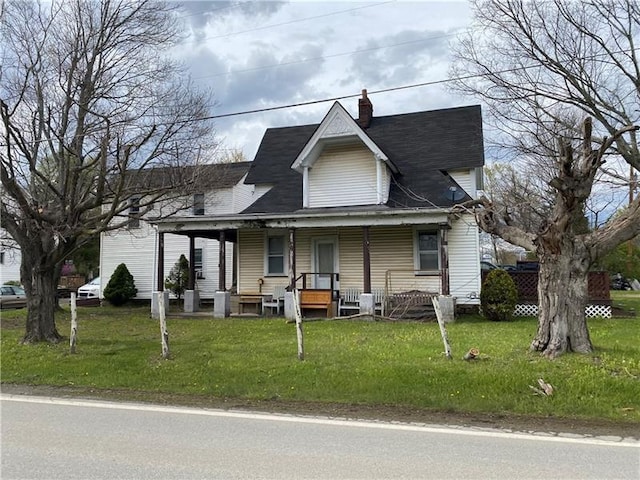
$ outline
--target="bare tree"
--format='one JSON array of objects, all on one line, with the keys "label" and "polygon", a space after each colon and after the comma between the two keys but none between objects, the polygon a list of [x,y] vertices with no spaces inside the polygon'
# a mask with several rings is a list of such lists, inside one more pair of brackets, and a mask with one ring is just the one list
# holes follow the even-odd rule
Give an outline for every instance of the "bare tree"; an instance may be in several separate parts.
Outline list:
[{"label": "bare tree", "polygon": [[179,17],[172,7],[156,1],[88,0],[55,1],[51,2],[9,2],[4,5],[0,18],[1,43],[0,98],[0,172],[3,189],[0,206],[1,224],[22,249],[21,280],[28,295],[28,313],[24,343],[60,340],[54,319],[56,289],[62,261],[83,244],[103,231],[126,226],[130,216],[143,216],[159,200],[187,193],[198,177],[197,165],[204,147],[213,145],[213,129],[205,119],[211,100],[209,93],[196,91],[180,66],[166,54],[181,39]]},{"label": "bare tree", "polygon": [[[540,204],[544,213],[536,222],[523,222],[531,217],[520,212],[532,210],[530,205],[483,198],[478,201],[477,220],[482,229],[537,253],[540,263],[539,286],[539,327],[530,347],[552,358],[567,351],[590,352],[592,348],[585,317],[588,271],[601,257],[621,243],[640,233],[640,202],[637,198],[625,211],[601,228],[585,233],[580,228],[597,173],[609,156],[617,156],[636,169],[640,167],[637,133],[640,116],[640,68],[636,43],[640,40],[640,4],[633,0],[567,2],[560,0],[529,2],[518,0],[478,0],[474,2],[475,24],[458,46],[453,76],[457,90],[481,97],[488,108],[492,125],[503,147],[528,166],[521,168],[524,179],[540,178],[545,183]],[[523,200],[532,191],[522,190]]]}]

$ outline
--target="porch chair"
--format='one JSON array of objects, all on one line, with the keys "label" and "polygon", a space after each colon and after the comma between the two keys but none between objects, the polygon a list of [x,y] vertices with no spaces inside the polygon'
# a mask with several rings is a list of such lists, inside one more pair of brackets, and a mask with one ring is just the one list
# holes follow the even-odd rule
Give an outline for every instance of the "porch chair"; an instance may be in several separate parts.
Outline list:
[{"label": "porch chair", "polygon": [[358,288],[346,288],[340,291],[339,304],[338,314],[341,315],[345,312],[354,311],[359,312],[360,308],[360,298],[361,290]]},{"label": "porch chair", "polygon": [[376,288],[371,290],[374,296],[375,311],[379,311],[381,316],[384,315],[385,293],[385,288]]},{"label": "porch chair", "polygon": [[275,286],[274,290],[272,295],[262,296],[262,308],[263,314],[267,314],[265,308],[275,309],[275,314],[279,316],[281,308],[284,314],[284,295],[286,290],[286,286]]}]

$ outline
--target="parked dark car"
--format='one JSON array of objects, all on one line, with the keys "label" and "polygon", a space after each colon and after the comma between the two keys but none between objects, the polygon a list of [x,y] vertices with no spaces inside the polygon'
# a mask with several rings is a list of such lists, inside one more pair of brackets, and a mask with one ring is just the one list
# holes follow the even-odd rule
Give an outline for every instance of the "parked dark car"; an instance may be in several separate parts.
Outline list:
[{"label": "parked dark car", "polygon": [[26,307],[27,303],[26,293],[23,288],[17,286],[9,285],[2,285],[0,288],[0,308],[4,309],[9,308],[22,308]]},{"label": "parked dark car", "polygon": [[537,261],[518,261],[516,266],[516,270],[521,271],[538,271],[539,269],[539,262]]},{"label": "parked dark car", "polygon": [[624,277],[619,273],[617,273],[612,276],[610,284],[610,288],[613,290],[632,290],[632,287],[630,281]]},{"label": "parked dark car", "polygon": [[488,261],[482,260],[480,263],[481,270],[486,271],[488,271],[493,270],[498,268],[496,265]]}]

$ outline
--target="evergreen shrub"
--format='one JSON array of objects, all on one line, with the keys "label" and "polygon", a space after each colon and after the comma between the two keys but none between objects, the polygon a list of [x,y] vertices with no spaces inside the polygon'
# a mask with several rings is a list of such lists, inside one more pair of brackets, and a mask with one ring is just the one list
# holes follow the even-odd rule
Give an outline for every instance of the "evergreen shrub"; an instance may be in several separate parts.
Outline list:
[{"label": "evergreen shrub", "polygon": [[135,285],[134,279],[124,263],[120,263],[115,270],[103,292],[105,299],[115,306],[121,306],[136,296],[137,292]]},{"label": "evergreen shrub", "polygon": [[494,321],[507,321],[512,319],[515,308],[518,298],[518,292],[514,281],[506,270],[499,269],[490,271],[482,285],[480,298],[481,302],[482,314],[488,319]]}]

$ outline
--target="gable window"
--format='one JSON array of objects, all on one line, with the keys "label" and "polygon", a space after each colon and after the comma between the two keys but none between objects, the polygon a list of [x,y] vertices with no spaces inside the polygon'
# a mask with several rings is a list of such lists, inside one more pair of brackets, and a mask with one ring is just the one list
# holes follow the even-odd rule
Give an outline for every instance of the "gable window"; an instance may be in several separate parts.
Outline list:
[{"label": "gable window", "polygon": [[193,214],[196,215],[204,215],[205,211],[204,194],[202,193],[196,193],[193,197]]},{"label": "gable window", "polygon": [[265,259],[265,275],[285,275],[288,267],[287,265],[286,238],[284,234],[270,234],[266,236]]},{"label": "gable window", "polygon": [[5,252],[3,251],[1,252],[0,253],[0,264],[4,264],[5,262]]},{"label": "gable window", "polygon": [[416,270],[423,271],[435,271],[439,270],[440,259],[438,235],[438,231],[416,231],[415,242],[415,264]]},{"label": "gable window", "polygon": [[194,248],[194,264],[195,274],[197,279],[204,279],[203,262],[203,248]]},{"label": "gable window", "polygon": [[128,224],[128,228],[131,229],[140,228],[140,208],[139,203],[140,199],[137,197],[133,197],[129,199],[129,209],[128,213],[129,217]]}]

